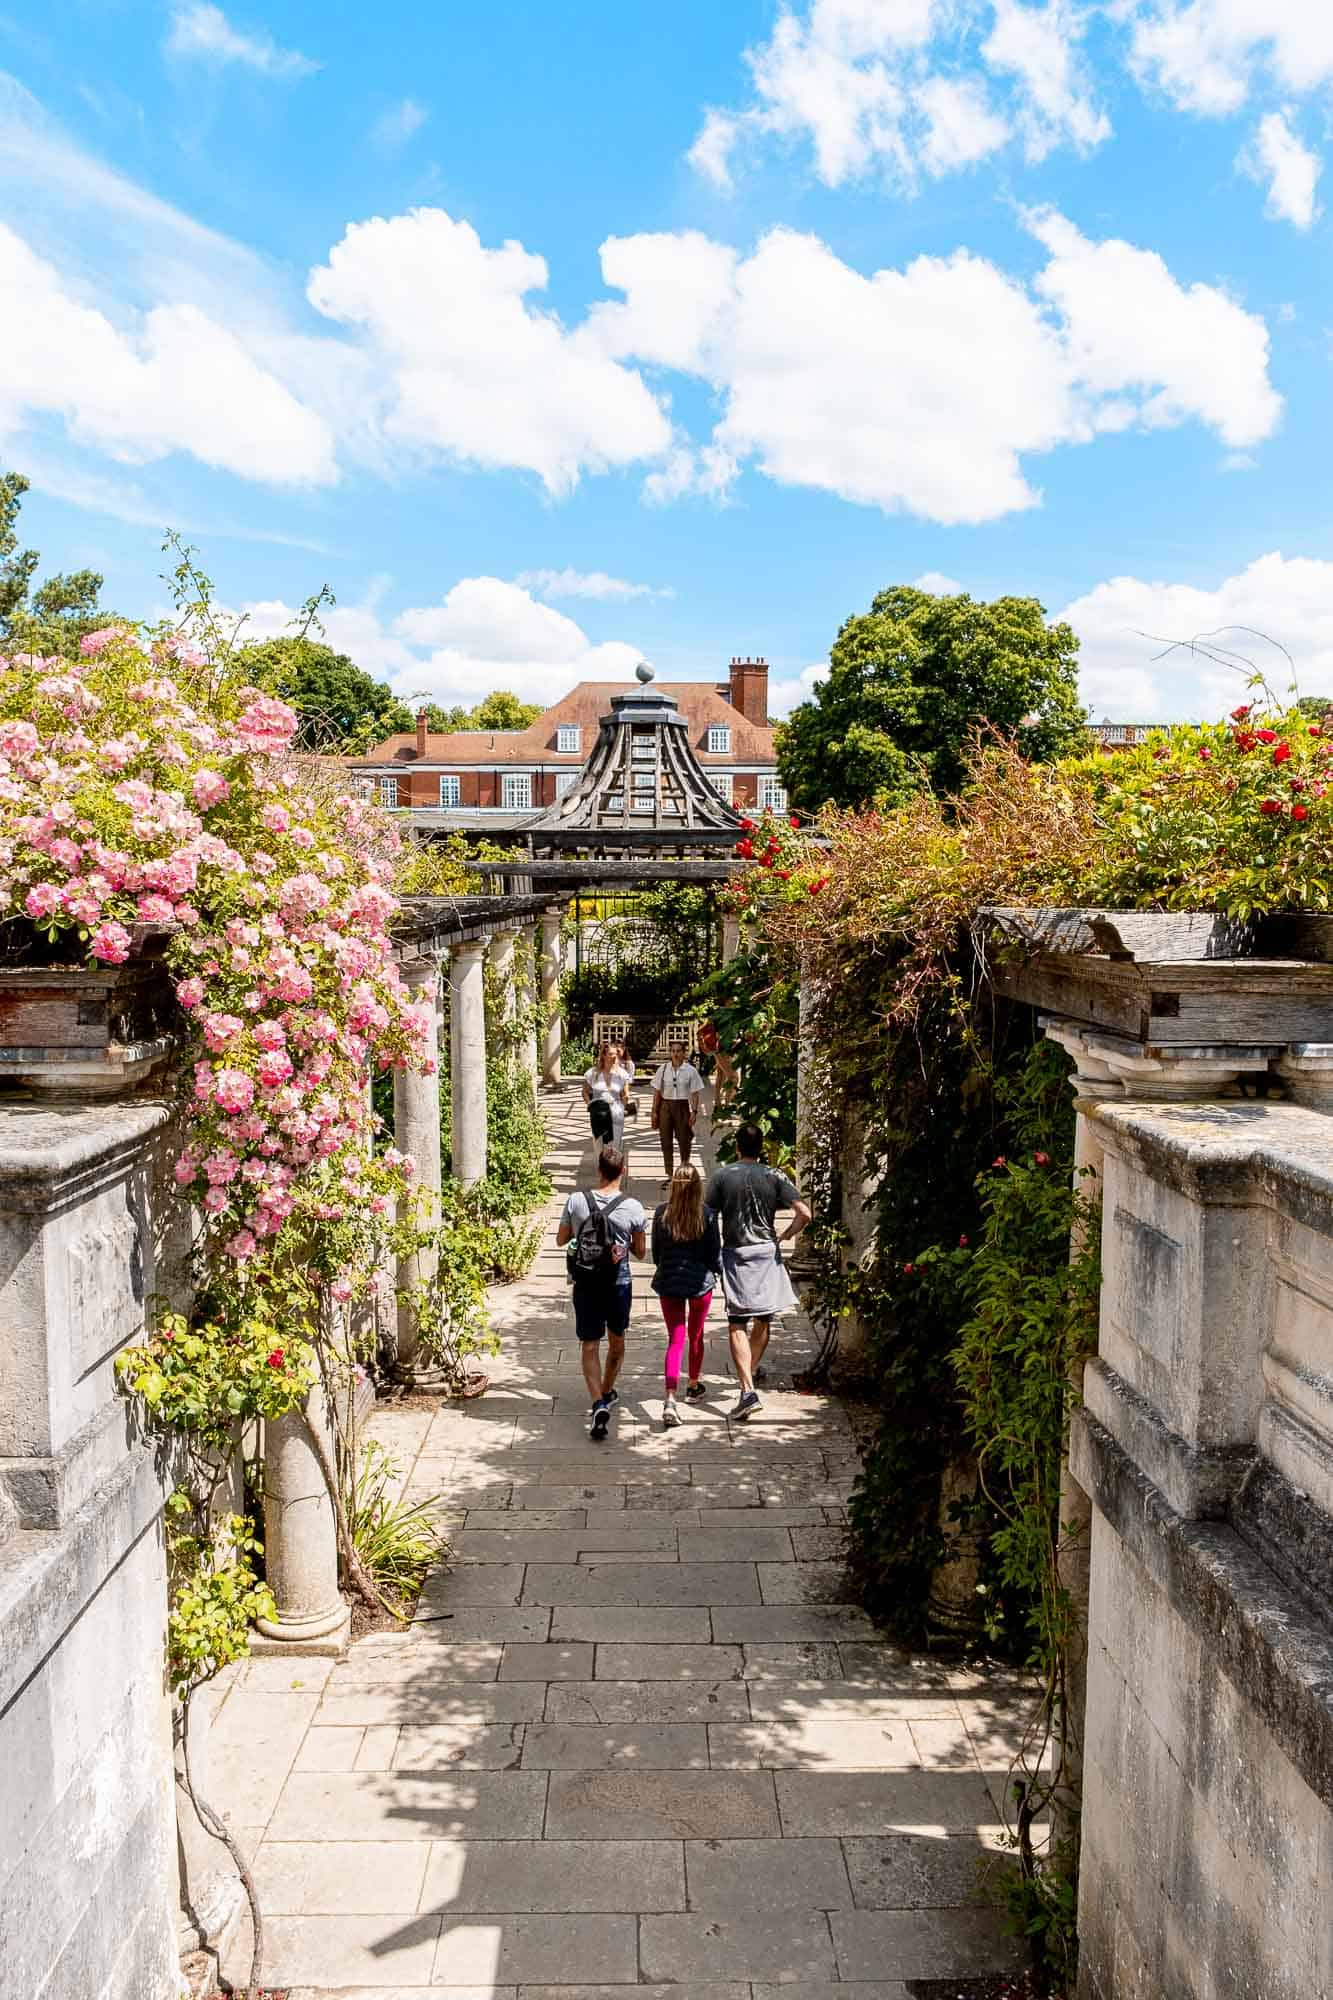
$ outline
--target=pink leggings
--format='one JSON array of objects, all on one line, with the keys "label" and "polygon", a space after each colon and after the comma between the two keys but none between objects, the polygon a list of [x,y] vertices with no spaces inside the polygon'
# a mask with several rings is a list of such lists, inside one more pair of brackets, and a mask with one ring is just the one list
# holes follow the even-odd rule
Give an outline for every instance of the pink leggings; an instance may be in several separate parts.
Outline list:
[{"label": "pink leggings", "polygon": [[665,1387],[668,1395],[674,1395],[678,1386],[682,1359],[685,1353],[688,1325],[688,1374],[691,1381],[697,1380],[702,1370],[704,1357],[704,1329],[712,1294],[711,1290],[698,1297],[688,1300],[662,1296],[660,1302],[668,1338],[665,1362]]}]

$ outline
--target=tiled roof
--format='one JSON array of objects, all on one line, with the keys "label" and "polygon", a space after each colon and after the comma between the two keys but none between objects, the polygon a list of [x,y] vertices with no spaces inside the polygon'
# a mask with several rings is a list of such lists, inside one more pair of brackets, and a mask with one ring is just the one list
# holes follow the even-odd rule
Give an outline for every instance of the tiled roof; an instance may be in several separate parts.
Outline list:
[{"label": "tiled roof", "polygon": [[[429,733],[424,757],[418,757],[416,733],[398,733],[349,761],[358,769],[411,766],[420,763],[453,767],[542,764],[578,768],[595,744],[602,715],[608,712],[611,696],[632,691],[637,683],[581,682],[526,730]],[[772,727],[749,722],[710,682],[658,682],[653,685],[676,700],[689,725],[691,741],[703,765],[772,764],[776,762]],[[706,750],[706,729],[718,724],[731,728],[731,750],[724,756]],[[556,748],[558,727],[576,725],[582,730],[579,751],[560,753]]]}]

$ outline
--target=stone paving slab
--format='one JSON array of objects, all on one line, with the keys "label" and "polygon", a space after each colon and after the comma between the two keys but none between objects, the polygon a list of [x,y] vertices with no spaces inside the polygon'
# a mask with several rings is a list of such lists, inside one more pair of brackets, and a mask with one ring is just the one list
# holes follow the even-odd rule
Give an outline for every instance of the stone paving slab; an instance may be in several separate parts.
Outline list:
[{"label": "stone paving slab", "polygon": [[944,1978],[1018,1968],[1024,1962],[1020,1946],[1006,1934],[1000,1913],[990,1909],[833,1912],[830,1918],[839,1974],[849,1980],[871,1979],[889,1963],[907,1979]]},{"label": "stone paving slab", "polygon": [[646,1772],[641,1774],[617,1770],[608,1772],[552,1772],[546,1819],[548,1838],[594,1838],[612,1833],[623,1839],[672,1839],[777,1836],[781,1832],[771,1772]]},{"label": "stone paving slab", "polygon": [[316,1988],[387,1979],[417,1989],[430,1985],[438,1947],[439,1919],[434,1917],[338,1914],[276,1916],[265,1925],[265,1979],[277,1986],[286,1986],[298,1978]]},{"label": "stone paving slab", "polygon": [[547,1802],[545,1773],[487,1771],[437,1777],[405,1773],[389,1786],[378,1773],[293,1774],[287,1781],[269,1827],[269,1837],[276,1840],[372,1840],[401,1841],[451,1837],[491,1839],[539,1837]]},{"label": "stone paving slab", "polygon": [[[539,1679],[487,1683],[467,1682],[435,1688],[430,1695],[430,1712],[442,1722],[475,1725],[537,1721],[544,1716],[547,1700],[547,1682]],[[339,1727],[414,1723],[422,1713],[421,1693],[425,1690],[409,1686],[405,1688],[354,1685],[326,1694],[317,1713],[317,1724]]]},{"label": "stone paving slab", "polygon": [[528,1564],[523,1589],[523,1602],[530,1605],[665,1606],[759,1605],[760,1598],[753,1562],[646,1565],[629,1560],[608,1559],[591,1565]]},{"label": "stone paving slab", "polygon": [[995,1807],[980,1776],[913,1770],[897,1772],[867,1771],[840,1773],[782,1770],[774,1773],[785,1835],[881,1834],[924,1827],[991,1824]]},{"label": "stone paving slab", "polygon": [[830,1976],[836,1971],[836,1959],[827,1919],[822,1912],[771,1910],[765,1913],[711,1914],[702,1922],[692,1916],[645,1916],[640,1922],[640,1958],[646,1977],[705,1976],[712,1972],[779,1980],[798,1987],[804,1980]]},{"label": "stone paving slab", "polygon": [[523,1738],[522,1763],[523,1769],[582,1770],[631,1766],[646,1770],[680,1771],[688,1768],[707,1769],[710,1762],[708,1732],[704,1725],[638,1723],[609,1725],[545,1722],[526,1726]]},{"label": "stone paving slab", "polygon": [[787,1839],[772,1841],[714,1839],[684,1843],[688,1908],[695,1912],[730,1914],[748,1910],[822,1910],[853,1907],[855,1900],[840,1841],[833,1839]]},{"label": "stone paving slab", "polygon": [[713,1768],[796,1768],[827,1771],[894,1771],[920,1769],[922,1760],[907,1723],[866,1720],[846,1711],[832,1715],[805,1715],[782,1720],[709,1726],[709,1756]]},{"label": "stone paving slab", "polygon": [[511,1983],[550,1973],[560,1980],[585,1971],[596,1980],[630,1983],[637,1980],[639,1960],[638,1924],[633,1916],[619,1915],[509,1913],[502,1920],[444,1917],[435,1954],[432,1978],[434,1983],[494,1980]]},{"label": "stone paving slab", "polygon": [[547,1683],[563,1680],[584,1680],[594,1672],[595,1649],[591,1640],[536,1644],[514,1643],[505,1645],[499,1667],[499,1679],[503,1681],[536,1681]]},{"label": "stone paving slab", "polygon": [[746,1719],[752,1714],[747,1688],[738,1680],[627,1680],[553,1683],[547,1694],[545,1715],[548,1721],[596,1725],[614,1723],[702,1723]]},{"label": "stone paving slab", "polygon": [[263,1842],[251,1864],[264,1915],[412,1915],[418,1911],[432,1851],[430,1842],[328,1841],[309,1842]]},{"label": "stone paving slab", "polygon": [[590,1605],[560,1605],[547,1615],[551,1618],[550,1636],[555,1640],[588,1639],[600,1642],[668,1644],[672,1643],[707,1644],[712,1634],[709,1608],[702,1606],[613,1606],[594,1604]]},{"label": "stone paving slab", "polygon": [[964,1906],[984,1900],[985,1886],[994,1887],[1002,1874],[1016,1865],[1016,1857],[1002,1848],[1003,1829],[999,1827],[961,1828],[948,1832],[848,1838],[841,1842],[856,1908],[891,1909]]},{"label": "stone paving slab", "polygon": [[634,1681],[742,1679],[743,1670],[742,1649],[710,1644],[603,1642],[597,1645],[595,1676],[598,1680]]},{"label": "stone paving slab", "polygon": [[687,1907],[683,1850],[677,1841],[579,1841],[551,1839],[542,1841],[436,1842],[431,1848],[419,1907],[449,1913],[628,1913],[681,1911]]}]

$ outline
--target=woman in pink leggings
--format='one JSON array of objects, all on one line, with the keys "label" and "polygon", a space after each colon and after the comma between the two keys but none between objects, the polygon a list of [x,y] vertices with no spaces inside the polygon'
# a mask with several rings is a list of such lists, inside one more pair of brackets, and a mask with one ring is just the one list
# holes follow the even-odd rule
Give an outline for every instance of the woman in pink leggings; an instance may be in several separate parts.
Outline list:
[{"label": "woman in pink leggings", "polygon": [[652,1288],[659,1294],[666,1329],[664,1428],[673,1428],[681,1422],[676,1400],[682,1364],[688,1343],[687,1400],[698,1401],[707,1393],[701,1379],[704,1355],[704,1329],[722,1249],[716,1213],[704,1204],[702,1179],[694,1165],[681,1165],[673,1175],[667,1202],[657,1208],[653,1220],[652,1253],[655,1269]]}]

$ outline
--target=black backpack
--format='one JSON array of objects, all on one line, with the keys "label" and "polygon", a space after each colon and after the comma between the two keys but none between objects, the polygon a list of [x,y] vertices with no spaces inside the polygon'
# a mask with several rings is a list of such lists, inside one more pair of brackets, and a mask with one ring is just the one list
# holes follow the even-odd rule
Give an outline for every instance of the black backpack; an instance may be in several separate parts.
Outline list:
[{"label": "black backpack", "polygon": [[608,1280],[614,1276],[618,1266],[608,1225],[608,1217],[626,1198],[622,1193],[604,1206],[597,1201],[592,1190],[581,1190],[588,1209],[588,1215],[579,1225],[567,1251],[568,1272],[572,1282]]}]

